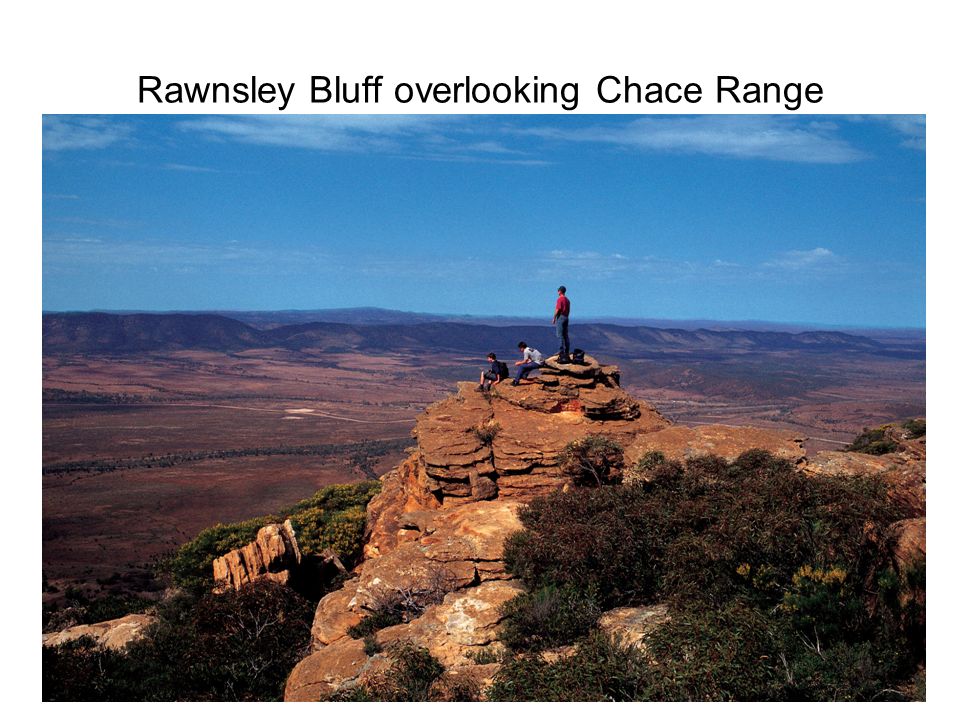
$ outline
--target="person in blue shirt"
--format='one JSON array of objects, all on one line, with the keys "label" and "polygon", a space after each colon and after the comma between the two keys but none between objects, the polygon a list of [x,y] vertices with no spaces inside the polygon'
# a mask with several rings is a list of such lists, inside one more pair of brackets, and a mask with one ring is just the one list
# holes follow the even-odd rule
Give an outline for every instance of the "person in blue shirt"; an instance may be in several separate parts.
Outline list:
[{"label": "person in blue shirt", "polygon": [[488,391],[494,385],[498,384],[502,380],[500,364],[497,360],[495,353],[489,353],[487,359],[490,363],[490,369],[482,372],[480,378],[480,384],[477,391]]}]

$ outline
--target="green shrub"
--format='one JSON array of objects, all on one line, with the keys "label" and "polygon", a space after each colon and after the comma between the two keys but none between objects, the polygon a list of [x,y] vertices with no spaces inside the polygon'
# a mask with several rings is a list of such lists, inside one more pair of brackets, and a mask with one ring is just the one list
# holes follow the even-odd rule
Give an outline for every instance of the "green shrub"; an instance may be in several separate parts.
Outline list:
[{"label": "green shrub", "polygon": [[535,499],[518,514],[526,529],[507,538],[504,550],[505,563],[510,572],[524,580],[529,587],[561,586],[592,587],[601,605],[609,607],[652,595],[656,582],[656,559],[661,553],[662,538],[655,532],[650,532],[650,523],[637,516],[634,503],[641,493],[631,488],[604,487],[596,490],[582,489]]},{"label": "green shrub", "polygon": [[558,465],[561,471],[569,477],[577,485],[592,487],[618,483],[622,481],[623,449],[619,443],[603,435],[588,435],[585,437],[568,443],[558,456]]},{"label": "green shrub", "polygon": [[[555,587],[592,594],[600,608],[666,601],[674,619],[645,638],[647,664],[633,665],[622,685],[624,698],[660,700],[763,700],[900,699],[918,694],[907,685],[925,659],[924,568],[895,573],[880,539],[883,529],[901,517],[888,500],[885,486],[877,477],[805,476],[790,462],[761,451],[747,451],[730,464],[717,457],[700,458],[681,467],[653,454],[634,467],[643,480],[629,485],[577,489],[536,499],[519,513],[524,528],[505,541],[506,566],[531,589],[515,601],[538,609],[525,624],[510,628],[522,614],[503,623],[516,638],[504,637],[521,649],[544,647],[540,638],[557,616],[532,602],[539,592],[548,597]],[[491,692],[494,699],[601,699],[613,696],[582,663],[585,640],[573,658],[550,664],[531,654],[507,661]]]},{"label": "green shrub", "polygon": [[925,436],[926,425],[925,418],[916,418],[903,423],[903,427],[907,432],[908,439],[914,439]]},{"label": "green shrub", "polygon": [[896,452],[899,448],[897,442],[891,438],[887,436],[886,428],[881,427],[879,428],[866,428],[844,449],[849,452],[857,452],[875,455],[881,455]]},{"label": "green shrub", "polygon": [[230,524],[220,524],[202,531],[159,564],[159,569],[168,574],[175,585],[198,595],[213,589],[212,564],[214,559],[253,541],[259,529],[268,524],[282,522],[289,517],[297,535],[298,543],[305,554],[317,554],[328,548],[332,548],[349,568],[361,558],[366,515],[365,508],[370,500],[380,489],[379,482],[363,482],[355,484],[328,486],[318,491],[315,495],[273,515],[265,516]]},{"label": "green shrub", "polygon": [[653,661],[649,669],[648,685],[643,691],[643,699],[663,701],[682,701],[729,700],[748,701],[780,699],[785,678],[780,657],[782,649],[779,639],[789,632],[785,624],[743,602],[737,601],[715,609],[708,606],[691,606],[673,613],[672,620],[645,637],[645,645]]},{"label": "green shrub", "polygon": [[501,606],[502,624],[500,640],[512,650],[534,650],[565,645],[585,635],[595,626],[600,614],[600,609],[592,593],[570,586],[558,588],[546,586],[527,593],[521,593]]}]

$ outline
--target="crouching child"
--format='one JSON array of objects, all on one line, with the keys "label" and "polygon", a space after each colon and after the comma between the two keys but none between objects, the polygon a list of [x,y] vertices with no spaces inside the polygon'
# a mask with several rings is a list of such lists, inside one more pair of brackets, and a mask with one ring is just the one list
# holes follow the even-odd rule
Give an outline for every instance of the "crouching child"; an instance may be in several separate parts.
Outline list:
[{"label": "crouching child", "polygon": [[500,381],[509,378],[509,373],[506,364],[497,360],[495,353],[489,353],[486,360],[490,363],[490,368],[481,373],[478,391],[488,391],[494,385],[499,384]]}]

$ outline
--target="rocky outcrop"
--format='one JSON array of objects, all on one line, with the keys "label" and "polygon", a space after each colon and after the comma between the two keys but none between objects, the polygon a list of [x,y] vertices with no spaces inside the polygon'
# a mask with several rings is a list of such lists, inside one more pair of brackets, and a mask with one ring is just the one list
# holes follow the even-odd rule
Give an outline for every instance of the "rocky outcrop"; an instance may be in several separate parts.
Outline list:
[{"label": "rocky outcrop", "polygon": [[120,618],[93,624],[78,625],[55,633],[43,634],[43,645],[50,647],[87,637],[93,639],[99,646],[112,650],[122,651],[126,649],[129,644],[140,638],[145,630],[156,621],[152,615],[140,614],[131,614]]},{"label": "rocky outcrop", "polygon": [[[423,646],[445,666],[451,679],[458,673],[488,684],[497,664],[474,665],[478,650],[498,651],[499,606],[522,590],[504,566],[503,549],[506,538],[521,527],[517,509],[534,498],[565,487],[567,481],[558,465],[558,456],[570,442],[598,433],[621,444],[627,466],[654,450],[680,462],[711,453],[732,460],[748,449],[760,448],[814,473],[835,471],[836,463],[855,461],[829,457],[807,463],[802,437],[779,431],[718,425],[675,427],[652,406],[628,395],[619,386],[619,370],[588,358],[584,365],[560,365],[550,358],[537,377],[517,386],[505,381],[482,393],[473,383],[461,383],[456,394],[430,406],[418,419],[413,434],[417,441],[405,461],[381,478],[383,490],[369,505],[365,559],[352,579],[320,600],[312,628],[312,653],[293,670],[286,687],[287,700],[318,700],[374,679],[390,665],[389,655],[374,649],[399,642]],[[599,626],[626,643],[642,648],[645,635],[670,618],[666,605],[619,609],[604,613]],[[390,597],[404,601],[403,623],[379,628],[363,625],[376,641],[365,643],[349,635],[353,628],[379,612]],[[880,461],[876,471],[902,474],[909,463]]]},{"label": "rocky outcrop", "polygon": [[213,572],[216,591],[221,592],[228,589],[238,589],[243,585],[259,580],[265,579],[285,585],[289,583],[301,563],[302,557],[291,522],[288,520],[284,523],[267,525],[259,530],[255,540],[242,548],[230,552],[213,561]]},{"label": "rocky outcrop", "polygon": [[647,452],[656,451],[663,453],[667,459],[685,462],[696,457],[707,455],[717,455],[731,462],[747,450],[758,448],[768,451],[775,456],[800,464],[806,459],[802,438],[790,433],[774,430],[746,427],[735,427],[723,425],[705,425],[696,427],[676,426],[639,436],[625,450],[625,460],[628,465],[640,460]]},{"label": "rocky outcrop", "polygon": [[592,433],[604,433],[627,445],[638,435],[665,428],[670,424],[655,408],[626,394],[619,386],[619,370],[613,366],[603,366],[588,356],[584,365],[559,365],[548,359],[538,377],[515,386],[509,380],[494,386],[487,394],[471,383],[460,383],[457,394],[429,407],[418,419],[414,433],[418,447],[398,471],[405,486],[405,502],[414,499],[422,507],[503,497],[526,500],[562,485],[564,481],[557,467],[557,456],[567,443]]},{"label": "rocky outcrop", "polygon": [[599,627],[612,637],[616,638],[619,642],[643,650],[644,639],[649,633],[670,619],[668,606],[663,604],[649,606],[616,608],[603,613],[598,623]]}]

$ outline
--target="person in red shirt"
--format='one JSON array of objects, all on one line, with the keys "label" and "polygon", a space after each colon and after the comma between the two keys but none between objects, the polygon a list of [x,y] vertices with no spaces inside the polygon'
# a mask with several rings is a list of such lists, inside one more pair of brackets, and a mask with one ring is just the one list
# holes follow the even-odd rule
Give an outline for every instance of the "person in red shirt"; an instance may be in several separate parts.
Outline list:
[{"label": "person in red shirt", "polygon": [[570,347],[568,331],[568,325],[570,309],[570,302],[566,295],[566,287],[561,285],[558,289],[558,297],[552,322],[556,327],[556,333],[560,343],[558,362],[565,363],[569,362],[569,351]]}]

